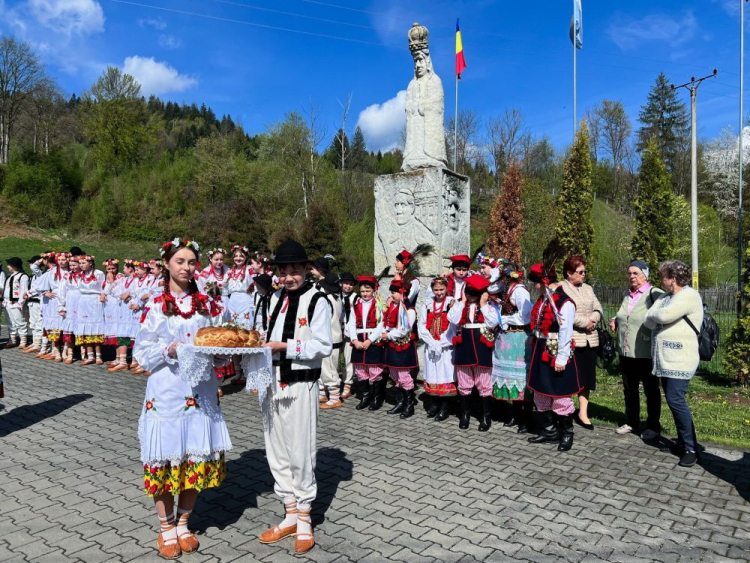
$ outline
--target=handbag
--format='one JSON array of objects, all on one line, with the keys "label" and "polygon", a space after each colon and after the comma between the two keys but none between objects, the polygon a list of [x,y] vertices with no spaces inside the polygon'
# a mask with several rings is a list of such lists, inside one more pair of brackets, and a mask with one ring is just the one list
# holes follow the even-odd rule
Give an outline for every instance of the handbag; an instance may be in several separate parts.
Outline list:
[{"label": "handbag", "polygon": [[600,311],[596,311],[600,313],[600,319],[596,327],[597,335],[598,333],[599,345],[597,351],[597,356],[601,361],[602,367],[606,367],[614,361],[616,354],[614,339],[608,328],[604,322],[604,314]]}]

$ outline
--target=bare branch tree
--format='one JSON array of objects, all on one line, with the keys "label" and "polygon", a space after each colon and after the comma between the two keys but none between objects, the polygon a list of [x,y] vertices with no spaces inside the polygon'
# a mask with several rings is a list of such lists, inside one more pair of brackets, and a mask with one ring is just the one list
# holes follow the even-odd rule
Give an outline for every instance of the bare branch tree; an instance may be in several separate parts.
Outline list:
[{"label": "bare branch tree", "polygon": [[348,143],[346,137],[346,123],[351,104],[352,94],[349,92],[345,103],[343,103],[337,99],[337,101],[342,108],[342,113],[341,126],[336,135],[337,144],[340,149],[341,169],[344,172],[346,168],[346,154],[348,150]]},{"label": "bare branch tree", "polygon": [[489,119],[486,126],[487,142],[487,151],[495,171],[496,187],[499,187],[507,167],[511,164],[520,162],[524,154],[528,149],[531,143],[531,137],[525,125],[525,120],[520,108],[506,109],[503,115]]}]

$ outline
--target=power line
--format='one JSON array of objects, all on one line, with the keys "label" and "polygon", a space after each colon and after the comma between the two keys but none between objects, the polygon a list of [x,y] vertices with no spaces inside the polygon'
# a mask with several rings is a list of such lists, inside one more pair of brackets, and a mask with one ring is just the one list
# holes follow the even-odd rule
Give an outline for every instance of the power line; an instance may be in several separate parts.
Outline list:
[{"label": "power line", "polygon": [[313,20],[323,22],[365,29],[377,30],[376,27],[357,24],[338,20],[334,20],[296,13],[277,10],[270,8],[268,8],[226,0],[212,0],[213,2],[241,7],[249,9],[272,13]]},{"label": "power line", "polygon": [[299,34],[304,35],[370,45],[383,46],[379,43],[362,40],[324,34],[293,29],[247,21],[185,11],[176,9],[150,5],[126,0],[109,0],[111,2],[167,12],[219,21],[251,26],[260,28]]}]

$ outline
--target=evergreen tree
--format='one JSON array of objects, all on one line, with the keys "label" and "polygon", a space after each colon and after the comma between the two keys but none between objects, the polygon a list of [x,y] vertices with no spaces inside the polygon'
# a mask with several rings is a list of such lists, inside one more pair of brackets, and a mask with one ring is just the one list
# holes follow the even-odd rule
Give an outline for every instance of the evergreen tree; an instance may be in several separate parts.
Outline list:
[{"label": "evergreen tree", "polygon": [[365,139],[360,127],[357,126],[354,134],[349,152],[347,168],[351,170],[357,170],[366,171],[368,167],[368,156]]},{"label": "evergreen tree", "polygon": [[559,213],[556,229],[557,240],[564,255],[559,258],[576,255],[589,259],[593,242],[593,227],[591,218],[593,203],[591,180],[592,169],[589,148],[589,138],[587,124],[584,118],[576,135],[571,152],[563,167],[563,182],[557,204]]},{"label": "evergreen tree", "polygon": [[521,241],[524,229],[523,203],[521,197],[523,181],[519,164],[513,163],[508,166],[502,183],[500,195],[495,198],[490,215],[489,231],[486,245],[488,253],[492,256],[504,258],[520,266],[522,258]]},{"label": "evergreen tree", "polygon": [[676,91],[672,89],[668,80],[664,73],[660,73],[648,96],[646,104],[642,108],[638,118],[642,125],[638,132],[638,139],[637,150],[643,151],[652,137],[656,138],[658,148],[666,164],[667,171],[671,174],[674,187],[678,193],[683,193],[686,189],[686,183],[689,164],[689,153],[690,118],[685,103],[681,102]]},{"label": "evergreen tree", "polygon": [[639,178],[639,188],[634,204],[635,212],[635,232],[632,244],[632,258],[643,260],[651,267],[651,283],[659,283],[656,265],[662,261],[672,257],[674,248],[674,232],[673,197],[669,173],[662,159],[656,138],[652,138],[644,147]]},{"label": "evergreen tree", "polygon": [[744,261],[741,296],[743,304],[742,310],[734,325],[727,341],[723,363],[725,374],[735,379],[738,383],[745,385],[750,377],[750,244],[748,244]]}]

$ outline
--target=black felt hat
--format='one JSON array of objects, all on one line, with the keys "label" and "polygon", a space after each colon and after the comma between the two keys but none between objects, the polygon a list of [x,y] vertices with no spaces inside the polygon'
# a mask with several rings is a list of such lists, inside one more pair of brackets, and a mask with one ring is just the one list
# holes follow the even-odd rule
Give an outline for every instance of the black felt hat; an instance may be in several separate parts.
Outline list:
[{"label": "black felt hat", "polygon": [[40,260],[41,260],[41,256],[37,255],[36,255],[32,257],[27,261],[31,264],[33,264]]},{"label": "black felt hat", "polygon": [[288,240],[281,243],[276,252],[273,259],[273,265],[297,264],[300,263],[305,264],[309,264],[310,262],[305,249],[299,242],[292,240]]},{"label": "black felt hat", "polygon": [[342,283],[346,282],[355,285],[357,284],[357,279],[352,275],[354,274],[347,272],[343,272],[345,273],[341,273],[339,277],[339,281]]},{"label": "black felt hat", "polygon": [[12,257],[8,259],[7,258],[6,262],[9,266],[13,266],[16,270],[22,270],[23,268],[23,263],[20,257]]},{"label": "black felt hat", "polygon": [[319,281],[318,283],[325,293],[332,294],[340,292],[340,287],[339,280],[338,276],[332,273],[328,273],[326,277]]},{"label": "black felt hat", "polygon": [[84,251],[79,247],[77,246],[73,246],[69,251],[72,256],[81,256],[85,255]]},{"label": "black felt hat", "polygon": [[254,283],[260,288],[267,292],[271,289],[273,284],[273,280],[271,276],[267,274],[260,274],[254,278]]}]

